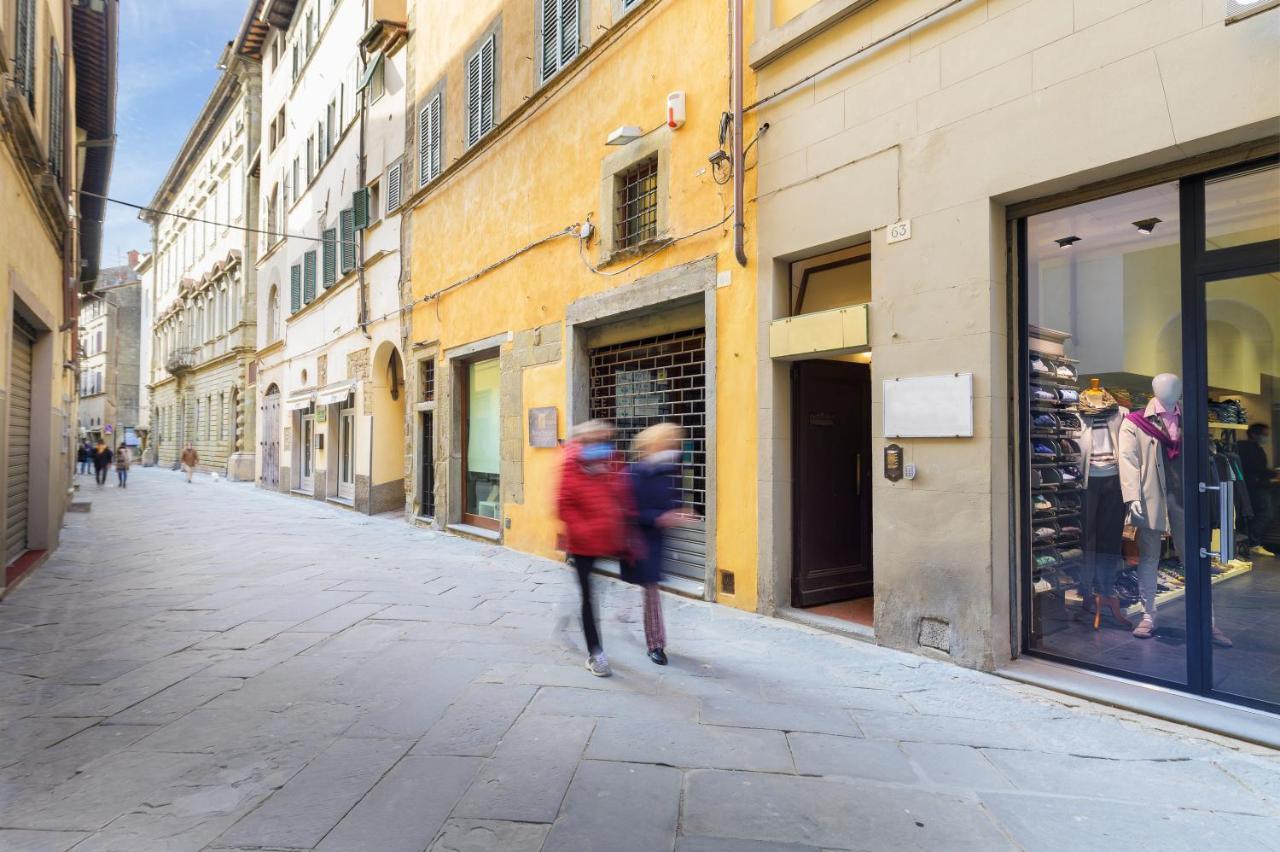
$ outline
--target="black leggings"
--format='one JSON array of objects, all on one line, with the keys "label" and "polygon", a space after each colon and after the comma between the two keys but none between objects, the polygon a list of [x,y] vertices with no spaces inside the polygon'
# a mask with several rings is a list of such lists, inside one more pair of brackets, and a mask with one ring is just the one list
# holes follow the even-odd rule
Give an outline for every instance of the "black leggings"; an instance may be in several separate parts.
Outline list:
[{"label": "black leggings", "polygon": [[97,484],[105,484],[107,478],[108,468],[105,466],[95,468],[95,475]]},{"label": "black leggings", "polygon": [[591,590],[591,573],[597,558],[593,556],[571,555],[571,559],[576,570],[580,588],[581,604],[581,614],[585,639],[589,654],[594,655],[603,651],[595,619]]},{"label": "black leggings", "polygon": [[1116,576],[1123,569],[1122,536],[1125,518],[1125,509],[1118,476],[1101,477],[1091,476],[1084,497],[1084,572],[1078,589],[1082,595],[1100,594],[1104,597],[1114,597]]}]

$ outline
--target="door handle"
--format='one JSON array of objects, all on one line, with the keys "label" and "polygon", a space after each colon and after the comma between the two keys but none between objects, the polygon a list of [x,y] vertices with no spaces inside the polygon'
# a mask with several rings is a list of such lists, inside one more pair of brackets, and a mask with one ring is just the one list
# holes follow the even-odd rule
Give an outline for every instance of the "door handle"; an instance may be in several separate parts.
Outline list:
[{"label": "door handle", "polygon": [[1234,481],[1228,479],[1215,486],[1199,483],[1199,491],[1203,494],[1212,491],[1218,492],[1219,506],[1219,526],[1220,538],[1218,552],[1210,551],[1204,547],[1200,547],[1200,558],[1215,557],[1222,565],[1231,561],[1236,557],[1235,532],[1235,524]]},{"label": "door handle", "polygon": [[862,458],[861,453],[856,453],[856,475],[855,479],[856,487],[856,494],[860,496],[862,489]]}]

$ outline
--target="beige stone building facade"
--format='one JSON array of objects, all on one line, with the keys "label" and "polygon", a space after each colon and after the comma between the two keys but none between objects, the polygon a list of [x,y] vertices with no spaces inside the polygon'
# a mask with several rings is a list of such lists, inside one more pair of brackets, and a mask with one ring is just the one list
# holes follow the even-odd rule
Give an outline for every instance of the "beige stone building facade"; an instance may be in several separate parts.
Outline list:
[{"label": "beige stone building facade", "polygon": [[[755,0],[756,30],[747,51],[759,95],[747,111],[768,128],[758,147],[760,476],[760,610],[832,624],[832,615],[876,642],[991,670],[1028,655],[1274,709],[1280,694],[1242,675],[1248,625],[1236,597],[1275,612],[1280,602],[1252,586],[1267,562],[1223,551],[1224,532],[1197,487],[1246,426],[1221,427],[1221,407],[1244,399],[1251,421],[1271,422],[1279,329],[1280,187],[1275,166],[1280,112],[1280,10],[1231,18],[1216,0],[818,0]],[[1180,419],[1183,454],[1160,469],[1172,505],[1185,495],[1186,523],[1126,519],[1171,530],[1153,530],[1141,556],[1120,553],[1122,525],[1138,500],[1126,483],[1095,499],[1127,474],[1154,476],[1127,459],[1117,406],[1095,412],[1075,400],[1092,379],[1153,422],[1159,374],[1180,376],[1183,392],[1165,400]],[[1116,418],[1096,436],[1118,460],[1119,478],[1086,452],[1095,416]],[[1280,648],[1255,641],[1249,652],[1274,664]],[[1129,631],[1158,608],[1153,639]],[[1227,362],[1246,363],[1248,376],[1224,377]],[[1219,582],[1239,562],[1255,572]]]}]

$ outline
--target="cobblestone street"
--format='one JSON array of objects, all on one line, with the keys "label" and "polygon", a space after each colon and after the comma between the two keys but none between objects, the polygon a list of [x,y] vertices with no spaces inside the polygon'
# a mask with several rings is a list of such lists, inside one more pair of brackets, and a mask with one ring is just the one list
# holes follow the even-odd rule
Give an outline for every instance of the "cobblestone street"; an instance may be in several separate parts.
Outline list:
[{"label": "cobblestone street", "polygon": [[616,674],[599,680],[583,669],[583,653],[552,635],[555,603],[571,592],[569,572],[552,562],[203,476],[189,486],[174,472],[138,469],[126,491],[80,482],[92,513],[69,515],[62,548],[0,606],[0,848],[7,850],[300,849],[343,850],[483,850],[1046,849],[1280,849],[1280,765],[1275,754],[934,661],[699,602],[666,596],[671,665],[660,669],[645,658],[640,623],[616,617],[633,590],[603,580],[605,641]]}]

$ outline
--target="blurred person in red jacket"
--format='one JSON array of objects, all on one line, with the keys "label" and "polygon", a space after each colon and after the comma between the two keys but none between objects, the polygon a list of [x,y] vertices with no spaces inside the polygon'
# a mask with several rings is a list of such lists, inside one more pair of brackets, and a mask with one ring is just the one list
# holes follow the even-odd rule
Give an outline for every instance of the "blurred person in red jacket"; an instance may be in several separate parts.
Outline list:
[{"label": "blurred person in red jacket", "polygon": [[557,513],[565,528],[565,549],[576,570],[580,588],[583,629],[588,651],[587,668],[594,676],[605,677],[611,673],[596,623],[591,588],[590,576],[597,559],[626,558],[630,494],[621,459],[612,442],[614,428],[606,421],[592,420],[574,427],[571,441],[565,448],[557,497]]}]

